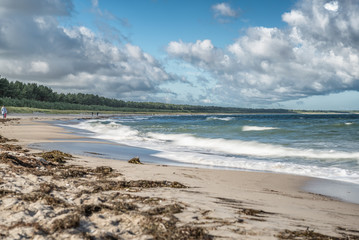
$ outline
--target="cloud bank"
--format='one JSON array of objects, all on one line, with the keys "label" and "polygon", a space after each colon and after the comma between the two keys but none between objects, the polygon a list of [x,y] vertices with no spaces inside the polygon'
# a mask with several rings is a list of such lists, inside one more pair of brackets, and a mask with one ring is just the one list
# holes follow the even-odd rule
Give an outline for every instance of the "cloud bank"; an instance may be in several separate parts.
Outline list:
[{"label": "cloud bank", "polygon": [[[129,43],[116,45],[98,36],[91,30],[83,26],[78,26],[67,28],[60,25],[57,17],[70,17],[73,13],[73,5],[71,0],[54,0],[50,1],[36,0],[29,1],[25,0],[1,0],[0,5],[0,74],[12,80],[28,80],[53,87],[59,90],[76,92],[81,91],[104,95],[108,97],[117,97],[134,100],[148,100],[151,93],[157,93],[162,91],[159,86],[165,82],[173,80],[173,78],[154,57],[144,52],[139,47]],[[94,8],[98,5],[98,1],[93,1]]]},{"label": "cloud bank", "polygon": [[211,74],[217,81],[216,87],[211,90],[211,94],[220,100],[222,104],[229,103],[235,104],[254,103],[264,104],[302,98],[314,95],[322,95],[349,90],[359,90],[359,2],[354,0],[333,1],[319,0],[304,0],[299,2],[294,9],[282,15],[282,20],[289,25],[284,29],[259,27],[249,28],[244,35],[225,48],[216,48],[209,39],[192,42],[173,41],[168,44],[167,49],[168,54],[174,58],[179,59]]}]

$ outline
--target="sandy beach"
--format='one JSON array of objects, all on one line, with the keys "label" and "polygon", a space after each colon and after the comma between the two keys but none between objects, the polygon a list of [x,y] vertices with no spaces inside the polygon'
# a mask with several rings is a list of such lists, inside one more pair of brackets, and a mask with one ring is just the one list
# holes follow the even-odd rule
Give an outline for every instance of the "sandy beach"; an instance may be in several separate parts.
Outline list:
[{"label": "sandy beach", "polygon": [[41,142],[85,142],[89,140],[69,133],[64,129],[53,125],[49,122],[58,119],[69,119],[85,117],[78,116],[27,115],[28,116],[14,116],[0,123],[1,146],[0,173],[0,239],[191,239],[359,239],[359,205],[304,191],[303,186],[314,179],[306,177],[291,175],[241,171],[178,167],[155,164],[130,164],[126,158],[121,161],[96,157],[96,152],[92,156],[69,155],[59,152],[46,152],[29,148],[29,144]]}]

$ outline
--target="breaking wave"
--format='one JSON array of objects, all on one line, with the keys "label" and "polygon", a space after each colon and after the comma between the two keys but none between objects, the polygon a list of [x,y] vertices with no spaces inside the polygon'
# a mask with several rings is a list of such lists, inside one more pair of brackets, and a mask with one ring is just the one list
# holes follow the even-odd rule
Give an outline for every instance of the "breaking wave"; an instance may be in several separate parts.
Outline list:
[{"label": "breaking wave", "polygon": [[259,131],[274,130],[279,128],[272,127],[268,127],[252,126],[243,126],[242,129],[242,131]]},{"label": "breaking wave", "polygon": [[[84,129],[92,132],[94,137],[108,140],[127,145],[157,150],[159,152],[155,156],[187,164],[194,164],[224,168],[235,168],[245,170],[277,172],[340,180],[359,184],[359,152],[349,152],[333,150],[288,147],[282,145],[270,143],[263,143],[256,141],[249,141],[234,139],[212,138],[198,137],[192,134],[175,134],[141,131],[113,120],[114,121],[90,121],[82,122],[74,127]],[[259,131],[277,129],[275,128],[250,126],[244,126],[243,128],[247,127],[247,131]],[[357,166],[353,168],[343,168],[342,164]]]}]

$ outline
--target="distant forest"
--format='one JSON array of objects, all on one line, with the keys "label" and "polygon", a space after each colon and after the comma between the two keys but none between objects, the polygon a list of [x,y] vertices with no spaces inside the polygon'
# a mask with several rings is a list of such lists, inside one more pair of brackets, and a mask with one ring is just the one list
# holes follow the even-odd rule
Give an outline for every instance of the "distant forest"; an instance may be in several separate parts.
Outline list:
[{"label": "distant forest", "polygon": [[45,109],[72,110],[101,111],[137,112],[174,112],[197,113],[287,113],[291,111],[283,109],[260,109],[238,108],[229,107],[203,106],[173,104],[169,104],[154,102],[141,102],[125,101],[111,98],[107,98],[92,94],[74,93],[66,93],[68,94],[54,92],[51,88],[33,83],[27,83],[27,84],[17,81],[15,82],[9,81],[5,78],[0,78],[0,104],[16,107],[25,107]]}]

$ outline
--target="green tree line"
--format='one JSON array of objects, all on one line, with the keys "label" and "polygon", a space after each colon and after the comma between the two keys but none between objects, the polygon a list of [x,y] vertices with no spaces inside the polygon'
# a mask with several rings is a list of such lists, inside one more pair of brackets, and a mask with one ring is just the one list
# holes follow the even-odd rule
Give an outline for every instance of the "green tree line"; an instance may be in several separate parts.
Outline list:
[{"label": "green tree line", "polygon": [[154,102],[143,102],[125,101],[112,98],[107,98],[93,94],[75,93],[66,93],[68,94],[54,92],[51,88],[33,83],[25,83],[17,81],[13,82],[9,81],[5,78],[0,78],[0,101],[8,106],[21,107],[41,108],[46,109],[73,110],[106,111],[116,111],[137,112],[141,111],[146,112],[197,112],[218,113],[216,112],[227,113],[285,113],[290,111],[282,109],[258,109],[236,108],[228,107],[206,106],[185,105],[175,104],[169,104]]}]

